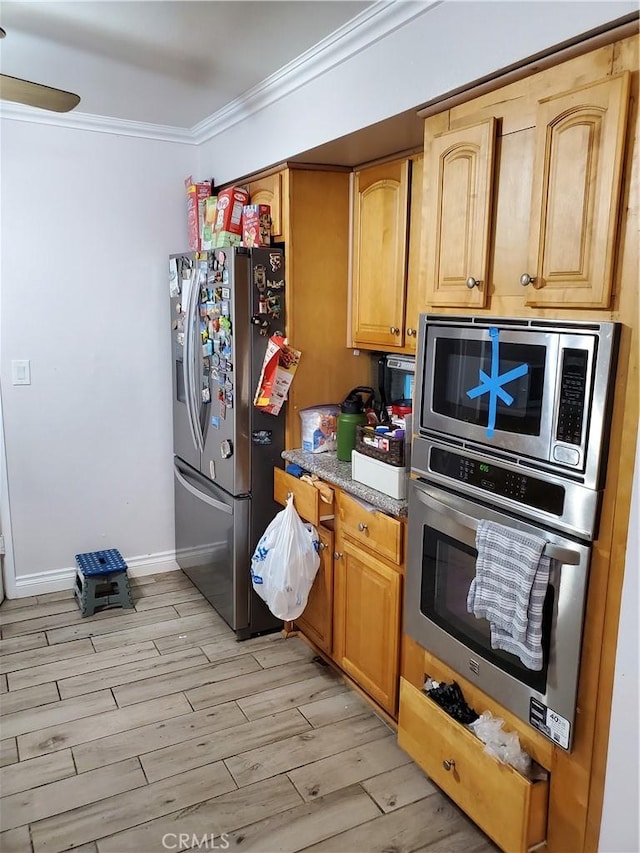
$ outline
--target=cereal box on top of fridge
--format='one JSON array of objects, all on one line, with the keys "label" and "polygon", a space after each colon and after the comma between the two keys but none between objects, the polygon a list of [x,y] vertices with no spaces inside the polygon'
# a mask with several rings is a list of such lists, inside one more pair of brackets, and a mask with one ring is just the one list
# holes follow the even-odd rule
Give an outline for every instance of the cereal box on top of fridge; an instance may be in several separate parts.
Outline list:
[{"label": "cereal box on top of fridge", "polygon": [[216,220],[214,228],[216,235],[214,239],[218,242],[217,235],[223,232],[242,236],[242,216],[243,206],[249,202],[249,194],[245,187],[230,187],[222,190],[218,193],[216,209]]},{"label": "cereal box on top of fridge", "polygon": [[262,247],[271,245],[271,209],[269,205],[261,204],[252,204],[243,206],[242,223],[242,234],[243,244],[248,247]]},{"label": "cereal box on top of fridge", "polygon": [[200,251],[202,248],[202,238],[204,222],[204,216],[205,200],[211,196],[212,181],[195,183],[190,175],[185,181],[185,185],[187,193],[188,237],[189,246],[192,251]]}]

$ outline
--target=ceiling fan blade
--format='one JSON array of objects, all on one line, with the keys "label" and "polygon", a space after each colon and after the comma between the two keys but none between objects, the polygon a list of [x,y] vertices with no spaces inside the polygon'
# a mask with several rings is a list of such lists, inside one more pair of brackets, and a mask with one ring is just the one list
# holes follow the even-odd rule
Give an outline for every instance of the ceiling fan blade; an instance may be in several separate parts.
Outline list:
[{"label": "ceiling fan blade", "polygon": [[80,97],[75,94],[22,79],[0,74],[0,99],[11,101],[57,112],[68,112],[78,105]]}]

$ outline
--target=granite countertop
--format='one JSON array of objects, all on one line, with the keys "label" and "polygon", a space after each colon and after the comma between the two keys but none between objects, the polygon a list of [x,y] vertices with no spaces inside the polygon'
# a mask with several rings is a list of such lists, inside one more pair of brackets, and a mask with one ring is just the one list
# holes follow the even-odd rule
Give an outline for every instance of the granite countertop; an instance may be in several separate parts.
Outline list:
[{"label": "granite countertop", "polygon": [[407,500],[397,500],[381,492],[352,479],[351,472],[351,462],[343,462],[338,460],[335,452],[313,453],[307,452],[297,449],[283,451],[281,455],[286,461],[294,463],[324,480],[363,500],[369,502],[381,511],[398,518],[407,516]]}]

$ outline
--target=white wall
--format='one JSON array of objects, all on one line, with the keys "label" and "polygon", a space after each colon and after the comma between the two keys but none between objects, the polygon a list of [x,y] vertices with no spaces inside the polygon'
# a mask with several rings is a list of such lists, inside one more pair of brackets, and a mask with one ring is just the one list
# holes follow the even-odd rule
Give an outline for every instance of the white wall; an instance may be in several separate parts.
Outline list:
[{"label": "white wall", "polygon": [[574,2],[512,2],[464,2],[432,4],[411,3],[414,7],[425,6],[420,15],[294,91],[200,145],[202,175],[213,173],[219,183],[250,173],[420,105],[440,95],[550,47],[637,10],[637,2],[581,0]]},{"label": "white wall", "polygon": [[637,853],[640,849],[640,833],[638,807],[640,800],[639,769],[640,747],[640,720],[638,678],[640,668],[638,615],[640,602],[638,576],[640,565],[640,435],[638,440],[624,580],[623,584],[609,741],[603,809],[599,846],[600,853]]},{"label": "white wall", "polygon": [[[192,171],[196,154],[194,146],[4,120],[1,141],[1,383],[11,521],[10,531],[13,550],[7,557],[7,595],[26,595],[46,589],[28,584],[48,572],[48,589],[68,585],[75,553],[115,547],[134,562],[173,560],[173,518],[170,347],[167,254],[187,246],[183,179]],[[11,359],[31,359],[31,386],[11,385]],[[18,587],[11,575],[12,558]]]}]

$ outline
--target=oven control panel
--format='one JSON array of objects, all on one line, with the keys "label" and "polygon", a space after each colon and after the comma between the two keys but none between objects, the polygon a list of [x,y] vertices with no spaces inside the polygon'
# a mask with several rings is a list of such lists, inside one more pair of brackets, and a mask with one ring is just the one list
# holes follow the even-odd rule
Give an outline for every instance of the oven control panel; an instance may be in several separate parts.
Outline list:
[{"label": "oven control panel", "polygon": [[432,446],[430,456],[430,470],[457,481],[467,483],[485,491],[500,495],[528,506],[543,510],[558,516],[562,514],[564,505],[565,491],[561,486],[488,462],[468,457],[455,452]]}]

